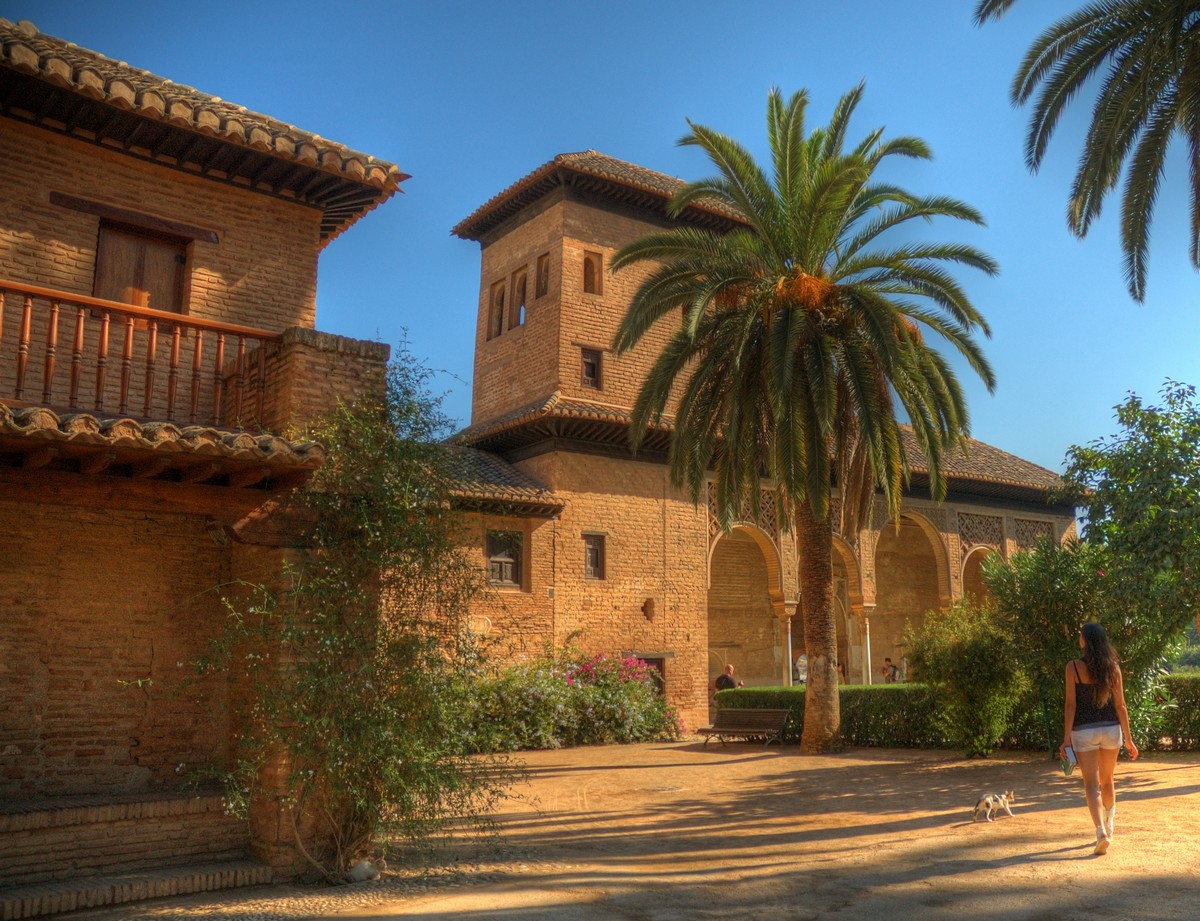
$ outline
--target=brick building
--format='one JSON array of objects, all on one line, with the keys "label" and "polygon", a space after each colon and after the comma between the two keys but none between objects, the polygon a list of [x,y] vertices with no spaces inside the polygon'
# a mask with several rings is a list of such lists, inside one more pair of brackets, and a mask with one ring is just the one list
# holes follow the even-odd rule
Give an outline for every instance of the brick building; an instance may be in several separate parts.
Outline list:
[{"label": "brick building", "polygon": [[178,688],[225,622],[219,586],[275,578],[296,539],[271,511],[324,460],[321,447],[294,439],[299,423],[361,387],[379,386],[389,348],[315,331],[317,260],[325,244],[394,193],[405,176],[394,165],[39,32],[31,24],[0,21],[0,533],[0,901],[6,919],[268,878],[298,865],[273,806],[257,810],[250,830],[223,814],[219,794],[184,789],[199,770],[225,766],[231,751],[230,698],[238,691],[221,676]]},{"label": "brick building", "polygon": [[[670,330],[651,331],[634,351],[618,357],[609,347],[632,295],[649,271],[641,266],[610,274],[613,253],[636,238],[678,223],[723,229],[737,226],[738,214],[696,205],[671,221],[664,206],[681,181],[592,151],[558,156],[499,194],[454,228],[456,235],[481,243],[482,257],[471,425],[456,439],[472,460],[473,475],[465,478],[473,498],[475,541],[495,591],[478,612],[478,625],[522,654],[571,637],[588,650],[641,655],[661,669],[666,693],[690,727],[706,720],[711,680],[731,661],[747,685],[786,683],[804,642],[796,609],[799,587],[795,540],[780,529],[765,482],[760,515],[722,535],[709,511],[672,486],[664,463],[670,423],[649,434],[635,458],[627,447],[631,411],[641,380]],[[973,441],[968,454],[947,458],[949,497],[941,504],[930,501],[922,458],[908,446],[913,475],[898,525],[879,506],[873,524],[851,543],[836,539],[834,559],[839,655],[851,681],[872,681],[886,656],[901,662],[905,625],[969,592],[984,592],[979,569],[986,556],[1026,548],[1041,534],[1060,540],[1074,531],[1074,509],[1047,504],[1058,475],[985,444]]]}]

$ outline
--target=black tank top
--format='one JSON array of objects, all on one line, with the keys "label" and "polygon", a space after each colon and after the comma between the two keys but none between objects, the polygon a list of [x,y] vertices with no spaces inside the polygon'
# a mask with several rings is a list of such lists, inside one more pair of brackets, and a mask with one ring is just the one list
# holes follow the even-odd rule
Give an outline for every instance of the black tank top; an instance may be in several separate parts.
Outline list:
[{"label": "black tank top", "polygon": [[1114,726],[1119,725],[1114,698],[1110,695],[1109,699],[1103,707],[1096,706],[1096,685],[1080,682],[1077,666],[1073,661],[1072,666],[1075,672],[1076,684],[1075,694],[1076,698],[1076,707],[1072,728],[1077,729],[1098,726]]}]

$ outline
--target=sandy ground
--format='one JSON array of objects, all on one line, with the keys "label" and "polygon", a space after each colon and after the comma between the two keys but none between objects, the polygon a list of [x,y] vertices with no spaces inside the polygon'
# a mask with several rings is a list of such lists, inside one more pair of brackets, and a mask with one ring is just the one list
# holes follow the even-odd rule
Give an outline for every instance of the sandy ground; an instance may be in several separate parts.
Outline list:
[{"label": "sandy ground", "polygon": [[[500,814],[506,847],[443,883],[374,892],[369,904],[295,902],[293,911],[257,896],[241,909],[234,896],[183,908],[189,917],[307,917],[554,921],[684,921],[688,919],[972,919],[1200,919],[1200,757],[1159,755],[1119,764],[1116,838],[1107,856],[1093,857],[1094,835],[1077,777],[1064,778],[1055,763],[1023,754],[967,761],[945,752],[858,750],[834,756],[804,756],[795,747],[687,742],[528,753],[529,780]],[[1016,790],[1015,817],[972,824],[971,809],[981,791],[1008,789]]]}]

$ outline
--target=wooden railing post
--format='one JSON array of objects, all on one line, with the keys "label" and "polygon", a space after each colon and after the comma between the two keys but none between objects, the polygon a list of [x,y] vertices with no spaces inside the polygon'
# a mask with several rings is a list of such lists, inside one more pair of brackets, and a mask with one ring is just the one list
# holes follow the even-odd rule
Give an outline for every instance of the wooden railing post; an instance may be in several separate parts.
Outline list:
[{"label": "wooden railing post", "polygon": [[200,390],[200,382],[203,365],[203,331],[196,330],[194,336],[194,343],[190,392],[190,417],[193,422],[197,421]]},{"label": "wooden railing post", "polygon": [[24,382],[28,362],[32,317],[32,296],[25,295],[23,309],[18,338],[18,350],[16,374],[15,397],[18,401],[23,398]]},{"label": "wooden railing post", "polygon": [[110,316],[109,311],[102,311],[101,316],[101,323],[98,344],[96,379],[96,410],[102,412],[104,408],[109,344]]},{"label": "wooden railing post", "polygon": [[175,421],[176,415],[175,411],[178,379],[178,369],[180,358],[182,329],[178,323],[172,326],[172,336],[169,363],[167,402],[166,416],[169,421]]},{"label": "wooden railing post", "polygon": [[126,323],[122,354],[119,407],[118,411],[122,416],[127,414],[132,365],[135,322],[133,315],[128,315],[126,319]]},{"label": "wooden railing post", "polygon": [[[165,399],[167,419],[201,424],[236,425],[251,429],[261,426],[266,404],[267,347],[281,338],[264,330],[203,319],[0,279],[0,360],[9,373],[0,375],[5,384],[0,399],[26,405],[32,385],[29,364],[35,361],[44,371],[38,389],[42,404],[57,411],[136,414],[147,420],[161,413]],[[71,334],[69,378],[58,388],[60,335],[67,335],[64,311],[75,311],[75,323]],[[109,395],[108,366],[113,322],[124,323],[118,381]],[[171,342],[165,394],[159,392],[159,338],[169,327]],[[226,337],[237,336],[237,354],[230,370],[234,392],[225,412]],[[182,348],[192,349],[190,393],[180,395]],[[22,298],[15,339],[4,327],[6,307],[11,315],[17,296]],[[210,333],[217,339],[210,365],[205,359],[205,336]],[[82,382],[93,371],[88,362],[95,362],[95,391],[93,396]],[[212,413],[208,416],[208,373],[212,372]],[[144,373],[141,394],[135,393],[134,373]],[[96,334],[90,334],[89,316],[98,319]],[[247,346],[259,349],[256,361],[247,354]],[[256,375],[254,395],[249,390],[251,373]],[[145,347],[144,366],[138,351]]]},{"label": "wooden railing post", "polygon": [[52,300],[50,308],[45,351],[43,382],[43,403],[48,405],[52,402],[53,388],[53,382],[56,371],[56,359],[58,335],[58,325],[60,306],[58,300]]},{"label": "wooden railing post", "polygon": [[69,396],[69,406],[73,411],[78,409],[79,390],[82,371],[82,366],[85,337],[86,308],[81,306],[77,308],[75,329],[73,338]]},{"label": "wooden railing post", "polygon": [[147,360],[146,365],[144,387],[144,404],[143,413],[144,417],[150,417],[153,400],[158,332],[158,325],[156,321],[151,321],[148,328]]},{"label": "wooden railing post", "polygon": [[218,426],[222,421],[221,404],[223,392],[223,371],[225,347],[225,333],[218,333],[217,338],[214,363],[213,384],[213,417]]}]

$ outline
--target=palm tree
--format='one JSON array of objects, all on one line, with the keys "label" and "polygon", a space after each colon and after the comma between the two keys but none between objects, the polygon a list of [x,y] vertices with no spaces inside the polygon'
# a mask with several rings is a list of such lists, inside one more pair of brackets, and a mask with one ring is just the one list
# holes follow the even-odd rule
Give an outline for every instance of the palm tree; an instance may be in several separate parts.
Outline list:
[{"label": "palm tree", "polygon": [[[1036,95],[1026,140],[1026,161],[1032,172],[1037,170],[1065,108],[1094,77],[1103,72],[1068,205],[1067,220],[1070,230],[1082,239],[1100,212],[1105,196],[1116,187],[1124,170],[1120,228],[1126,279],[1131,296],[1140,303],[1145,297],[1150,224],[1168,150],[1176,133],[1184,138],[1189,158],[1191,219],[1190,256],[1193,266],[1200,269],[1200,4],[1192,0],[1096,0],[1047,28],[1030,47],[1012,82],[1011,96],[1015,104],[1024,104]],[[980,0],[975,11],[977,24],[1000,18],[1016,0]]]},{"label": "palm tree", "polygon": [[[672,216],[705,199],[743,215],[745,226],[726,234],[688,226],[652,234],[620,250],[613,270],[648,261],[655,268],[638,290],[613,342],[618,353],[632,349],[657,322],[682,322],[653,365],[634,405],[633,447],[678,397],[668,463],[672,479],[698,502],[712,474],[720,523],[728,530],[744,505],[757,506],[761,476],[774,482],[785,522],[795,515],[801,560],[802,610],[809,674],[802,748],[823,751],[838,744],[839,715],[832,585],[831,485],[836,473],[844,508],[865,510],[878,487],[895,514],[907,470],[901,449],[897,405],[902,408],[927,459],[934,493],[945,494],[939,463],[945,449],[967,434],[968,413],[957,378],[947,362],[924,341],[928,333],[953,346],[991,389],[994,377],[971,333],[988,327],[945,266],[960,263],[993,274],[997,267],[988,256],[964,244],[904,242],[881,247],[879,238],[910,221],[944,216],[981,224],[978,212],[951,198],[917,196],[873,178],[878,165],[891,156],[928,159],[927,145],[914,137],[883,141],[881,128],[847,151],[845,131],[864,90],[861,85],[842,97],[828,126],[805,134],[807,94],[801,90],[786,101],[777,89],[769,94],[767,120],[773,175],[769,177],[739,143],[695,122],[679,144],[702,148],[719,174],[681,188],[669,202]],[[859,521],[838,523],[854,533]]]}]

